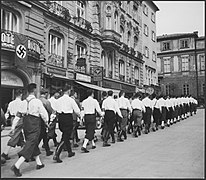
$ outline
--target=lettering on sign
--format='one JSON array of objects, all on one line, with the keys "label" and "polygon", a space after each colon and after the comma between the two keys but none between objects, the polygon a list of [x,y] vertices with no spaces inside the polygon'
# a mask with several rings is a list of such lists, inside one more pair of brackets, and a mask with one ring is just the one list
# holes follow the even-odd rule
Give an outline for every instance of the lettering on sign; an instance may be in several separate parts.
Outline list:
[{"label": "lettering on sign", "polygon": [[90,76],[83,74],[76,73],[76,80],[79,80],[87,82],[91,82],[91,76]]},{"label": "lettering on sign", "polygon": [[95,78],[92,80],[97,81],[102,81],[103,71],[103,67],[94,67],[93,75],[95,75],[93,77]]},{"label": "lettering on sign", "polygon": [[1,46],[3,47],[7,47],[13,49],[15,49],[14,38],[14,34],[13,34],[9,32],[2,32],[1,35]]}]

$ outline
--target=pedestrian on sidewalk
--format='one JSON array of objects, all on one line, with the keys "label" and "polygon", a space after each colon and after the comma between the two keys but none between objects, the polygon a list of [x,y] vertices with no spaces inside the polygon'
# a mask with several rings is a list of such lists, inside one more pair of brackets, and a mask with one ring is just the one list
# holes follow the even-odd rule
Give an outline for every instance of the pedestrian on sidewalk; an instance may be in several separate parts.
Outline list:
[{"label": "pedestrian on sidewalk", "polygon": [[63,161],[59,158],[65,143],[66,148],[68,152],[68,157],[71,157],[75,155],[75,154],[76,153],[72,152],[70,140],[71,135],[73,128],[73,116],[72,118],[73,110],[80,118],[80,110],[74,99],[73,100],[70,96],[69,97],[71,88],[69,85],[65,85],[65,86],[63,89],[63,96],[60,97],[57,101],[58,108],[57,106],[58,118],[59,128],[62,133],[62,136],[60,144],[57,147],[55,151],[55,154],[53,158],[57,163],[61,163]]},{"label": "pedestrian on sidewalk", "polygon": [[98,101],[95,99],[94,98],[94,91],[90,89],[90,90],[87,91],[87,94],[88,98],[83,101],[82,104],[82,108],[84,116],[86,131],[86,133],[83,145],[81,149],[83,152],[87,153],[89,152],[86,147],[88,142],[91,141],[92,143],[92,149],[95,149],[96,147],[94,140],[94,136],[96,125],[96,112],[101,116],[103,116],[103,114],[100,108]]},{"label": "pedestrian on sidewalk", "polygon": [[[6,120],[5,115],[2,108],[1,109],[1,132],[3,130],[5,125],[6,125]],[[1,156],[1,165],[6,163],[6,159],[5,158]]]},{"label": "pedestrian on sidewalk", "polygon": [[25,145],[22,150],[18,153],[19,157],[19,158],[15,164],[11,167],[11,169],[17,177],[22,176],[19,169],[22,164],[25,160],[28,161],[31,157],[35,157],[36,162],[37,164],[36,169],[40,169],[44,167],[44,165],[41,161],[39,156],[41,153],[38,146],[38,139],[40,135],[41,125],[41,118],[44,120],[45,124],[49,125],[48,124],[48,114],[42,103],[39,99],[36,98],[37,89],[37,85],[34,83],[30,83],[27,88],[29,95],[22,103],[21,112],[20,110],[19,115],[23,115],[23,129],[25,137],[26,142]]},{"label": "pedestrian on sidewalk", "polygon": [[10,138],[7,143],[7,145],[2,154],[0,155],[7,160],[11,159],[8,156],[9,152],[13,146],[14,149],[17,146],[23,147],[24,143],[25,145],[24,137],[22,132],[23,128],[23,121],[22,116],[20,119],[17,115],[17,111],[18,113],[21,109],[22,97],[23,93],[22,89],[17,89],[15,92],[15,96],[16,96],[15,100],[11,101],[9,104],[6,114],[5,115],[7,119],[9,117],[9,113],[13,116],[12,119],[12,124],[11,131],[9,134]]},{"label": "pedestrian on sidewalk", "polygon": [[114,136],[113,129],[116,117],[116,113],[118,114],[120,118],[124,118],[123,117],[117,103],[112,96],[113,96],[113,91],[109,90],[111,91],[108,91],[108,97],[104,100],[102,104],[102,108],[105,113],[104,118],[104,125],[105,131],[103,139],[103,147],[111,146],[112,145],[108,143],[108,141],[110,134],[114,139]]},{"label": "pedestrian on sidewalk", "polygon": [[158,102],[160,106],[160,113],[161,113],[160,117],[161,129],[164,129],[165,127],[165,125],[167,121],[166,120],[166,116],[167,110],[165,96],[161,95],[160,94],[159,102]]}]

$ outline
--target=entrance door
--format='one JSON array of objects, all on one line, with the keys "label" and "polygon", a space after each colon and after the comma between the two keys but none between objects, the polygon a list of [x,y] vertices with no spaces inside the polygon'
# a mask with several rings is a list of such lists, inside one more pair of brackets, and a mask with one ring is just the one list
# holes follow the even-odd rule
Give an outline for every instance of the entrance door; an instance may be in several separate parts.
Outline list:
[{"label": "entrance door", "polygon": [[1,98],[2,108],[4,112],[6,112],[9,102],[11,102],[14,98],[14,89],[12,88],[6,88],[2,87],[1,90]]}]

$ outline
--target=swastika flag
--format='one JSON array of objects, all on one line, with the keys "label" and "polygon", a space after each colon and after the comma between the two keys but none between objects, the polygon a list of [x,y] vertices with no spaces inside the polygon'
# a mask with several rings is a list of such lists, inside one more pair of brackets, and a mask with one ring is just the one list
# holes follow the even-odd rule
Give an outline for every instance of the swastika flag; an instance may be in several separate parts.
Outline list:
[{"label": "swastika flag", "polygon": [[14,38],[15,46],[15,65],[18,66],[26,68],[27,67],[26,63],[27,65],[28,57],[28,37],[24,36],[26,35],[19,34],[15,34]]}]

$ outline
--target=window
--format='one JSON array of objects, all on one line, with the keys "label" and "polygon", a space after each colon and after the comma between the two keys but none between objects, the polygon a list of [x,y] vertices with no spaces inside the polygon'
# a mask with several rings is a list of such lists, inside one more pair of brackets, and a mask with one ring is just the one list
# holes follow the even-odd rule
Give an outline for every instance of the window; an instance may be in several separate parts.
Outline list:
[{"label": "window", "polygon": [[144,25],[144,33],[147,37],[148,35],[148,27],[145,23]]},{"label": "window", "polygon": [[85,19],[85,4],[81,1],[76,1],[76,13],[77,17],[80,17]]},{"label": "window", "polygon": [[143,11],[146,16],[148,16],[148,8],[144,3],[143,7]]},{"label": "window", "polygon": [[165,73],[170,72],[170,59],[168,58],[166,59],[164,59],[164,71]]},{"label": "window", "polygon": [[130,48],[131,37],[131,34],[129,30],[127,36],[127,44]]},{"label": "window", "polygon": [[124,29],[121,25],[120,27],[120,31],[121,37],[120,41],[121,39],[121,42],[124,42]]},{"label": "window", "polygon": [[155,63],[156,61],[156,54],[153,50],[152,59]]},{"label": "window", "polygon": [[152,31],[152,41],[156,42],[155,41],[155,33],[156,32]]},{"label": "window", "polygon": [[138,37],[136,36],[134,36],[134,47],[135,51],[138,43]]},{"label": "window", "polygon": [[129,83],[131,83],[132,77],[132,64],[130,62],[128,65],[128,73]]},{"label": "window", "polygon": [[188,57],[182,57],[182,71],[188,71],[189,69],[189,61]]},{"label": "window", "polygon": [[200,70],[205,70],[205,56],[203,55],[201,55],[199,56],[200,60]]},{"label": "window", "polygon": [[1,27],[2,29],[16,32],[19,32],[19,20],[15,14],[9,11],[2,9],[1,10]]},{"label": "window", "polygon": [[183,39],[185,40],[180,40],[180,48],[189,48],[189,40],[187,39]]},{"label": "window", "polygon": [[139,76],[140,78],[139,72],[140,74],[139,69],[137,66],[135,66],[134,71],[135,84],[138,85],[139,85],[139,78],[140,80]]},{"label": "window", "polygon": [[155,23],[155,15],[152,11],[151,16],[151,21]]},{"label": "window", "polygon": [[149,58],[149,49],[146,45],[145,47],[144,52],[145,57]]},{"label": "window", "polygon": [[60,56],[62,56],[62,50],[63,44],[63,40],[61,36],[59,36],[56,34],[52,32],[50,32],[49,35],[49,54],[54,54]]},{"label": "window", "polygon": [[[75,45],[76,55],[75,53],[76,57],[76,71],[85,73],[86,71],[86,54],[87,54],[86,50],[86,46],[84,44],[78,43]],[[81,58],[82,62],[79,61]]]},{"label": "window", "polygon": [[162,48],[163,52],[165,50],[170,50],[171,49],[170,46],[170,42],[163,42],[163,50]]},{"label": "window", "polygon": [[111,53],[109,53],[108,56],[108,77],[111,78],[113,77],[113,58]]},{"label": "window", "polygon": [[183,87],[183,94],[185,95],[189,95],[189,85],[188,84],[184,84]]},{"label": "window", "polygon": [[114,29],[117,33],[118,31],[118,16],[117,11],[115,11],[114,18]]},{"label": "window", "polygon": [[125,64],[123,60],[120,60],[119,63],[119,77],[121,81],[124,81],[125,79]]}]

